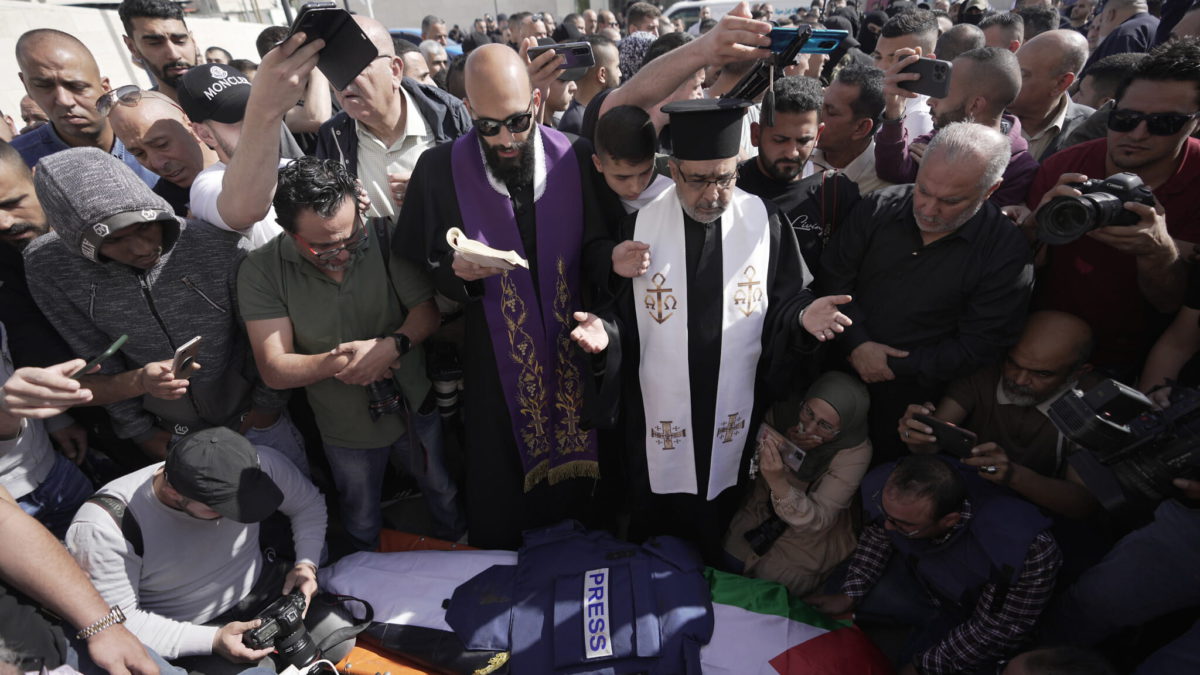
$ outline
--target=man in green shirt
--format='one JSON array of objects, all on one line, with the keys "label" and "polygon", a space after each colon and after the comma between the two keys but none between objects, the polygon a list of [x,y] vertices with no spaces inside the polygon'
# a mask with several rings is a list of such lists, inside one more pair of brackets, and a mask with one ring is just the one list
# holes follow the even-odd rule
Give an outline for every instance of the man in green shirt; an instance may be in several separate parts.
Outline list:
[{"label": "man in green shirt", "polygon": [[[440,420],[419,344],[437,329],[440,319],[430,279],[414,265],[390,254],[390,247],[378,237],[390,238],[391,222],[364,219],[358,209],[355,180],[338,162],[305,157],[280,170],[274,203],[277,220],[285,232],[250,254],[238,273],[238,299],[261,375],[270,386],[282,389],[305,387],[322,437],[338,494],[344,527],[357,549],[375,549],[382,522],[380,503],[382,477],[389,459],[395,460],[416,478],[426,497],[438,529],[431,534],[453,540],[463,534],[463,520],[456,502],[457,491],[443,464]],[[387,406],[387,393],[397,393],[395,405]]]}]

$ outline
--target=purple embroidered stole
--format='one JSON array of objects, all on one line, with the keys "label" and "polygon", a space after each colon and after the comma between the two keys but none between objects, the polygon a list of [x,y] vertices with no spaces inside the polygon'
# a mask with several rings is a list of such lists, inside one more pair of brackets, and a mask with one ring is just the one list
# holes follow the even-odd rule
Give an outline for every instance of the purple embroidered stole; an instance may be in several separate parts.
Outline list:
[{"label": "purple embroidered stole", "polygon": [[[588,373],[585,356],[570,339],[574,311],[579,309],[583,220],[581,174],[568,139],[557,131],[540,126],[545,168],[545,188],[535,203],[539,299],[530,271],[520,268],[484,279],[483,305],[499,375],[525,475],[525,492],[546,478],[551,485],[568,477],[599,477],[596,433],[582,428],[583,379]],[[494,189],[487,178],[477,132],[473,130],[453,143],[452,170],[465,235],[500,250],[514,250],[526,259],[511,200]]]}]

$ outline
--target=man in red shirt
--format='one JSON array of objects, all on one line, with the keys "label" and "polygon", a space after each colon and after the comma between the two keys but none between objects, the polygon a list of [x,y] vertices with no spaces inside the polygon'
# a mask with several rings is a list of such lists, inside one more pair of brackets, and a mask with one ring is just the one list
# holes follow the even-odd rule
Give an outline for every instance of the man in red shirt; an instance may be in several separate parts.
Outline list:
[{"label": "man in red shirt", "polygon": [[[1178,310],[1186,285],[1185,259],[1200,239],[1200,140],[1189,138],[1200,124],[1200,39],[1188,38],[1157,47],[1118,90],[1114,110],[1109,119],[1107,137],[1068,148],[1045,160],[1030,188],[1027,203],[1032,210],[1056,196],[1081,194],[1064,183],[1107,177],[1120,172],[1134,172],[1153,192],[1159,204],[1157,211],[1145,205],[1126,203],[1126,208],[1141,217],[1136,225],[1100,227],[1071,243],[1047,247],[1047,260],[1034,299],[1035,308],[1068,311],[1085,319],[1092,326],[1096,341],[1093,362],[1119,376],[1135,374],[1152,341],[1165,326],[1166,314]],[[1031,237],[1036,218],[1026,220]]]}]

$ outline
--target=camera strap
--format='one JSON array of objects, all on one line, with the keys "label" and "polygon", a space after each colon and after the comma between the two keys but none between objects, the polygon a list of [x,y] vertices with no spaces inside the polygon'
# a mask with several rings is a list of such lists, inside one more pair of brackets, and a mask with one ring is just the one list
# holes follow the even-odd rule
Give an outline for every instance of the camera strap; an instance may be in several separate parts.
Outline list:
[{"label": "camera strap", "polygon": [[[328,635],[318,646],[319,651],[324,652],[345,641],[355,637],[368,628],[373,621],[374,615],[372,606],[366,601],[352,596],[320,592],[312,598],[314,602],[319,601],[332,606],[340,606],[344,611],[346,615],[355,620],[353,625],[341,628]],[[364,609],[364,618],[359,620],[346,605],[351,603],[359,603]]]}]

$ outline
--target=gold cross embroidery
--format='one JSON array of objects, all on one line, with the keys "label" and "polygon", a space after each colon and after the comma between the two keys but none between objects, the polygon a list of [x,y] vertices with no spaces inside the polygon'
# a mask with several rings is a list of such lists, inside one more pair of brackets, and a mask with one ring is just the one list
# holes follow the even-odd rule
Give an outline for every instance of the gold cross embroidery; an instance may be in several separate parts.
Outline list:
[{"label": "gold cross embroidery", "polygon": [[745,420],[740,418],[740,413],[735,413],[727,416],[727,420],[717,431],[722,443],[728,443],[732,441],[735,433],[739,430],[745,428]]},{"label": "gold cross embroidery", "polygon": [[672,421],[659,421],[659,428],[652,429],[651,436],[660,442],[664,450],[672,450],[676,448],[674,440],[686,437],[686,429],[675,428]]},{"label": "gold cross embroidery", "polygon": [[754,279],[757,270],[751,265],[744,270],[743,279],[737,283],[738,288],[734,297],[734,304],[748,318],[754,311],[763,298],[763,290],[759,287],[762,282]]},{"label": "gold cross embroidery", "polygon": [[670,318],[677,307],[677,301],[674,295],[668,295],[673,292],[672,288],[665,287],[666,277],[661,273],[655,273],[652,278],[655,286],[649,289],[644,298],[644,306],[649,312],[651,318],[661,325]]}]

